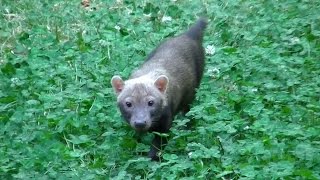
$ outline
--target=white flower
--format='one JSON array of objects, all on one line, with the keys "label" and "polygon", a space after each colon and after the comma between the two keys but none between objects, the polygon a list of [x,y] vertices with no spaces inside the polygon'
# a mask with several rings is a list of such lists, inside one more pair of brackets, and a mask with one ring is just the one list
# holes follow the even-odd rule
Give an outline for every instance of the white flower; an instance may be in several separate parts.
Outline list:
[{"label": "white flower", "polygon": [[168,16],[163,16],[161,20],[162,22],[171,21],[172,21],[172,17]]},{"label": "white flower", "polygon": [[11,78],[11,82],[15,84],[19,82],[19,79],[17,78]]},{"label": "white flower", "polygon": [[220,72],[220,70],[218,68],[214,67],[215,68],[210,68],[208,69],[208,73],[213,74],[219,74]]},{"label": "white flower", "polygon": [[124,4],[123,3],[123,0],[116,0],[116,3],[120,5]]},{"label": "white flower", "polygon": [[247,130],[251,127],[247,126],[246,126],[242,129]]},{"label": "white flower", "polygon": [[130,16],[133,12],[133,10],[128,8],[126,8],[128,16],[129,14]]},{"label": "white flower", "polygon": [[257,88],[253,88],[252,87],[251,92],[257,92],[259,90]]},{"label": "white flower", "polygon": [[215,46],[213,45],[209,45],[205,48],[205,52],[210,55],[216,54],[215,53]]},{"label": "white flower", "polygon": [[109,45],[108,41],[103,40],[99,40],[99,44],[103,47],[105,47]]},{"label": "white flower", "polygon": [[121,27],[117,25],[114,27],[114,28],[119,31],[120,31]]},{"label": "white flower", "polygon": [[11,78],[11,83],[13,83],[9,86],[14,87],[19,85],[17,84],[21,81],[17,78]]},{"label": "white flower", "polygon": [[215,68],[209,68],[208,71],[207,71],[210,76],[214,78],[218,77],[220,73],[220,70],[218,68],[214,67]]},{"label": "white flower", "polygon": [[293,44],[297,44],[301,41],[300,40],[298,37],[294,37],[290,39],[290,43]]},{"label": "white flower", "polygon": [[147,14],[143,14],[146,18],[150,18],[151,17],[151,13]]},{"label": "white flower", "polygon": [[230,84],[228,91],[233,91],[238,90],[238,87],[234,82],[231,86]]},{"label": "white flower", "polygon": [[190,152],[188,153],[189,159],[192,155],[192,152]]}]

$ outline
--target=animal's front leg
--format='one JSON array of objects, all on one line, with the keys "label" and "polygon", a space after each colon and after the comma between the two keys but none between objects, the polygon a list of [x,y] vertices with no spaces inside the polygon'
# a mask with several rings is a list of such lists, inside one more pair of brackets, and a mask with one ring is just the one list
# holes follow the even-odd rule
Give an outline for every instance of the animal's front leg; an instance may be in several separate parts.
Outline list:
[{"label": "animal's front leg", "polygon": [[159,151],[162,150],[167,143],[167,137],[162,137],[156,134],[155,135],[155,136],[152,142],[151,147],[149,152],[148,157],[155,161],[159,161],[160,159],[160,157],[158,155]]},{"label": "animal's front leg", "polygon": [[[167,138],[169,137],[162,137],[157,134],[156,133],[152,142],[150,150],[148,154],[148,157],[155,161],[159,161],[160,159],[160,157],[158,155],[160,150],[164,150],[163,149],[167,143],[168,139]],[[160,124],[153,129],[152,130],[152,131],[162,133],[168,133],[171,126],[172,118],[172,113],[170,107],[172,106],[168,106],[164,108],[163,113],[164,114],[159,120]]]}]

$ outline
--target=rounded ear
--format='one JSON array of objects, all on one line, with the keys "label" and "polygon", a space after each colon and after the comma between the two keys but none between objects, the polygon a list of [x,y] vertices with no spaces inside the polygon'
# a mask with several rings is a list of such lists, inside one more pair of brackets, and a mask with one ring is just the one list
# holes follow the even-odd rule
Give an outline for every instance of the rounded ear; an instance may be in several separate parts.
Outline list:
[{"label": "rounded ear", "polygon": [[154,84],[162,94],[163,93],[166,91],[168,83],[169,83],[169,81],[168,77],[164,75],[160,75],[155,81]]},{"label": "rounded ear", "polygon": [[113,76],[111,80],[111,84],[114,90],[117,95],[122,91],[124,86],[124,82],[120,76]]}]

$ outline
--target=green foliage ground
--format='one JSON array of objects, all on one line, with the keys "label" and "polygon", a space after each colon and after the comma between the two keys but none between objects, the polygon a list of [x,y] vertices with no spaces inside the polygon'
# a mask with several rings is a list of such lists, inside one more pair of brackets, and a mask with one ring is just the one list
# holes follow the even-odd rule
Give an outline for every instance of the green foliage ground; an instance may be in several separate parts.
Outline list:
[{"label": "green foliage ground", "polygon": [[[115,179],[320,179],[320,1],[313,0],[263,1],[236,0],[170,1],[104,1],[92,0],[89,8],[83,8],[78,0],[62,1],[16,0],[1,0],[0,8],[0,179],[46,179],[50,178]],[[110,79],[115,73],[127,77],[143,60],[150,51],[161,41],[186,30],[200,16],[206,16],[210,21],[204,40],[204,47],[214,46],[215,53],[206,55],[206,71],[192,109],[186,116],[177,115],[171,132],[169,144],[162,153],[162,162],[152,162],[145,157],[152,134],[146,135],[141,143],[136,142],[134,131],[121,119],[110,84]],[[184,127],[190,119],[195,122],[191,129]]]}]

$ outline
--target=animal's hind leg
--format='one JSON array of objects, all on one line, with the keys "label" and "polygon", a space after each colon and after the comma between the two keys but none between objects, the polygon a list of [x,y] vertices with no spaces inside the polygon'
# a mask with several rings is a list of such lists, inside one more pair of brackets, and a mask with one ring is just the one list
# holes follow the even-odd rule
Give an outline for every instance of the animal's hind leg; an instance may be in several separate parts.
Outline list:
[{"label": "animal's hind leg", "polygon": [[185,94],[184,99],[181,104],[181,110],[184,115],[190,111],[191,105],[193,101],[195,98],[195,91],[191,91],[193,92],[189,92],[186,96]]},{"label": "animal's hind leg", "polygon": [[[193,92],[189,93],[187,97],[183,103],[182,108],[182,112],[184,116],[190,111],[193,100],[194,102],[195,96],[195,91],[191,91]],[[190,128],[194,127],[195,123],[194,119],[190,119],[190,121],[185,125],[187,125],[187,129],[192,129]]]},{"label": "animal's hind leg", "polygon": [[185,105],[182,109],[183,116],[184,114],[185,116],[187,112],[188,113],[190,110],[190,105]]}]

